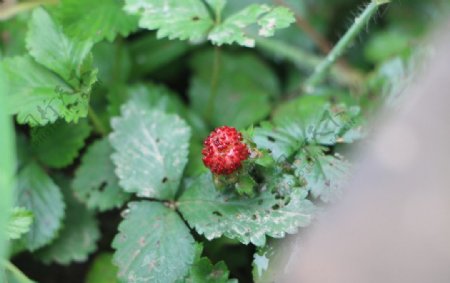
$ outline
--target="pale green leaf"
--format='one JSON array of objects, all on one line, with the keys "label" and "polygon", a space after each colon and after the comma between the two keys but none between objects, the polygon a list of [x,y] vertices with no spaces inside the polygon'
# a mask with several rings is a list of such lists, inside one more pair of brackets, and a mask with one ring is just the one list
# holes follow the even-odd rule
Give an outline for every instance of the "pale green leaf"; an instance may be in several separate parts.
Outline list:
[{"label": "pale green leaf", "polygon": [[9,239],[14,240],[19,239],[21,236],[29,231],[33,220],[33,213],[30,211],[21,207],[15,207],[12,212],[7,227],[7,232]]},{"label": "pale green leaf", "polygon": [[258,35],[265,37],[272,36],[275,29],[284,28],[288,26],[295,21],[293,13],[284,7],[279,7],[273,8],[267,5],[252,4],[233,15],[225,19],[223,23],[215,27],[211,32],[207,38],[217,45],[237,43],[242,46],[251,47],[255,47],[255,37],[247,29],[256,23],[259,29]]},{"label": "pale green leaf", "polygon": [[29,25],[29,29],[26,40],[29,52],[37,62],[58,74],[74,88],[80,87],[79,79],[84,71],[82,67],[86,60],[92,47],[92,43],[88,41],[73,40],[67,37],[63,32],[62,27],[56,24],[45,10],[41,8],[38,8],[33,11]]},{"label": "pale green leaf", "polygon": [[[68,122],[76,122],[82,117],[87,117],[89,101],[89,95],[85,92],[76,92],[59,77],[47,69],[37,63],[29,56],[4,59],[3,64],[10,89],[10,95],[8,101],[9,114],[17,114],[17,119],[19,123],[33,126],[44,125],[55,122],[58,118],[63,118]],[[92,85],[93,81],[88,84]]]},{"label": "pale green leaf", "polygon": [[135,84],[130,86],[117,88],[109,93],[108,97],[110,104],[108,109],[113,117],[120,114],[120,106],[129,100],[132,100],[135,106],[143,110],[158,110],[170,114],[177,114],[189,124],[192,128],[194,137],[199,140],[203,140],[204,137],[208,135],[209,131],[204,122],[199,115],[187,107],[182,101],[178,95],[169,89],[161,85],[149,83],[145,84]]},{"label": "pale green leaf", "polygon": [[33,162],[24,167],[19,173],[18,177],[17,196],[17,205],[32,211],[34,218],[30,231],[22,237],[23,242],[28,250],[34,251],[50,243],[56,236],[58,231],[61,227],[65,206],[60,189],[39,165]]},{"label": "pale green leaf", "polygon": [[89,255],[95,251],[97,247],[96,242],[100,237],[100,233],[97,221],[93,213],[75,199],[68,187],[64,187],[64,195],[67,206],[66,209],[66,216],[64,220],[64,225],[59,234],[57,239],[47,246],[37,252],[36,256],[45,263],[51,263],[53,262],[64,265],[68,265],[72,262],[82,262],[86,261]]},{"label": "pale green leaf", "polygon": [[110,157],[113,152],[112,148],[107,139],[103,139],[93,143],[84,155],[80,166],[75,173],[75,177],[72,184],[72,188],[77,198],[87,205],[90,209],[97,209],[103,211],[122,206],[129,198],[129,194],[125,193],[118,185],[118,179],[114,173],[114,166]]},{"label": "pale green leaf", "polygon": [[65,167],[73,163],[74,159],[78,156],[79,152],[84,146],[85,140],[89,135],[91,131],[91,128],[86,120],[84,119],[75,124],[68,124],[63,121],[57,121],[56,123],[42,127],[36,127],[31,130],[31,141],[34,152],[38,159],[49,167],[58,168]]},{"label": "pale green leaf", "polygon": [[55,11],[56,16],[63,26],[68,35],[78,39],[89,39],[97,42],[106,39],[112,42],[118,34],[125,37],[137,28],[138,17],[127,14],[123,9],[124,1],[120,0],[98,0],[94,1],[86,0],[62,0]]},{"label": "pale green leaf", "polygon": [[209,240],[219,237],[223,235],[230,238],[238,240],[244,244],[252,243],[258,246],[265,245],[266,235],[277,238],[284,237],[286,233],[295,233],[298,227],[308,226],[312,219],[315,209],[312,203],[306,199],[305,191],[293,190],[289,201],[282,198],[278,198],[264,186],[257,196],[252,198],[246,198],[238,196],[233,192],[220,192],[215,187],[210,173],[206,173],[193,180],[187,187],[184,193],[179,200],[179,209],[190,226]]},{"label": "pale green leaf", "polygon": [[110,140],[115,152],[112,156],[113,161],[116,166],[116,174],[119,178],[119,184],[128,192],[133,192],[142,197],[149,197],[161,199],[173,199],[177,191],[184,168],[187,162],[188,150],[190,135],[190,129],[184,121],[175,115],[169,115],[159,111],[147,111],[141,108],[133,99],[123,107],[121,117],[112,119],[113,132],[110,136]]},{"label": "pale green leaf", "polygon": [[176,39],[198,41],[206,37],[207,33],[212,26],[213,22],[207,9],[203,2],[199,0],[182,0],[184,1],[172,0],[161,1],[157,0],[125,0],[126,3],[124,8],[128,13],[140,15],[139,26],[145,28],[152,30],[157,30],[157,34],[158,38],[168,37],[170,39]]},{"label": "pale green leaf", "polygon": [[296,176],[305,184],[305,188],[311,193],[314,198],[319,198],[323,201],[327,202],[335,200],[342,194],[342,190],[347,183],[351,167],[349,162],[345,160],[340,154],[330,155],[325,155],[322,148],[318,147],[305,147],[296,157],[294,164]]},{"label": "pale green leaf", "polygon": [[193,261],[195,256],[195,242],[188,228],[178,214],[173,210],[160,203],[154,202],[143,201],[130,203],[128,209],[124,212],[125,218],[119,226],[119,233],[114,240],[112,245],[116,251],[114,255],[114,262],[119,266],[119,278],[125,282],[150,282],[161,283],[174,282],[186,276]]},{"label": "pale green leaf", "polygon": [[304,96],[284,104],[276,109],[273,119],[276,125],[282,127],[287,131],[292,131],[295,137],[309,143],[316,143],[324,145],[333,145],[337,143],[351,143],[363,137],[362,122],[360,115],[360,110],[358,106],[349,107],[344,104],[332,104],[322,97],[312,96]]},{"label": "pale green leaf", "polygon": [[91,265],[87,275],[86,283],[119,283],[119,280],[117,278],[118,268],[112,264],[113,254],[109,253],[103,253],[95,257],[95,258]]},{"label": "pale green leaf", "polygon": [[334,105],[330,103],[323,97],[305,96],[278,107],[273,116],[274,123],[262,123],[261,126],[254,129],[253,140],[259,148],[269,150],[275,159],[286,159],[306,145],[311,144],[315,144],[331,146],[341,143],[350,143],[356,141],[364,136],[363,127],[363,121],[359,113],[360,111],[358,107],[348,107],[343,104]]},{"label": "pale green leaf", "polygon": [[[227,18],[221,23],[220,20],[222,11],[226,3],[224,0],[206,0],[208,1],[194,0],[177,1],[175,0],[161,1],[153,0],[126,0],[125,10],[130,13],[139,15],[140,19],[139,23],[140,27],[152,30],[157,30],[157,34],[158,38],[167,37],[170,39],[176,39],[198,41],[207,38],[214,44],[219,45],[236,43],[243,46],[254,47],[256,36],[262,36],[266,37],[274,34],[275,29],[285,28],[295,21],[293,13],[284,7],[272,7],[267,5],[253,4],[246,7],[242,10]],[[208,9],[211,9],[211,15]]]}]

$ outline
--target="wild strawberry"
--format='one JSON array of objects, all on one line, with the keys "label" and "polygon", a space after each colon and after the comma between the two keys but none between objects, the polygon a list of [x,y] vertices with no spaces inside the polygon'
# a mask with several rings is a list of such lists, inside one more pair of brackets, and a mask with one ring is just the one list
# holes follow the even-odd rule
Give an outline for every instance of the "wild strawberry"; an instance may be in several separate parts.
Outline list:
[{"label": "wild strawberry", "polygon": [[215,129],[204,141],[204,147],[202,151],[203,157],[203,163],[214,173],[222,175],[227,175],[233,173],[241,166],[241,162],[247,159],[249,155],[249,151],[245,143],[242,142],[242,135],[234,127],[223,126]]}]

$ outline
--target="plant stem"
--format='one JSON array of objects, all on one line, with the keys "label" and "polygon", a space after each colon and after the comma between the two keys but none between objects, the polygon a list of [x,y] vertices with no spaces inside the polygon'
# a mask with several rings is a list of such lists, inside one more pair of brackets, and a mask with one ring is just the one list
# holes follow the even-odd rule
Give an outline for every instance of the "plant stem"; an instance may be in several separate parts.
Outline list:
[{"label": "plant stem", "polygon": [[17,279],[22,283],[33,283],[35,282],[31,280],[25,275],[14,265],[10,262],[5,260],[2,260],[2,265],[14,275],[16,279]]},{"label": "plant stem", "polygon": [[107,135],[107,131],[103,124],[96,113],[94,109],[90,106],[89,105],[88,116],[91,122],[94,127],[95,131],[103,136],[105,136]]},{"label": "plant stem", "polygon": [[[313,70],[322,62],[323,58],[309,52],[297,48],[277,40],[264,38],[258,38],[256,47],[265,50],[282,58],[289,60],[301,69],[308,71]],[[340,84],[351,87],[358,86],[361,84],[364,79],[363,74],[355,70],[343,68],[339,65],[331,67],[330,75],[332,80]]]},{"label": "plant stem", "polygon": [[8,86],[4,72],[0,64],[0,131],[1,135],[0,144],[0,260],[3,260],[6,256],[8,249],[8,244],[6,232],[6,228],[11,211],[13,195],[13,191],[15,186],[16,156],[15,141],[15,137],[12,119],[8,112],[6,95],[8,92]]},{"label": "plant stem", "polygon": [[326,57],[316,68],[314,73],[305,83],[303,89],[307,92],[313,92],[319,83],[321,83],[325,78],[328,72],[337,59],[343,55],[349,45],[353,43],[354,39],[359,35],[364,28],[369,22],[371,18],[375,15],[381,5],[387,3],[386,1],[382,0],[373,0],[355,20],[354,24],[350,28]]},{"label": "plant stem", "polygon": [[218,90],[218,84],[220,69],[220,47],[216,46],[214,50],[214,55],[212,71],[211,83],[210,90],[210,94],[208,98],[207,105],[205,112],[205,117],[207,122],[208,121],[211,125],[212,116],[214,112],[215,102],[217,96]]},{"label": "plant stem", "polygon": [[35,0],[33,1],[23,2],[15,4],[9,5],[0,10],[0,21],[4,20],[8,20],[8,19],[13,17],[20,13],[25,11],[30,10],[40,5],[53,4],[58,4],[58,0]]}]

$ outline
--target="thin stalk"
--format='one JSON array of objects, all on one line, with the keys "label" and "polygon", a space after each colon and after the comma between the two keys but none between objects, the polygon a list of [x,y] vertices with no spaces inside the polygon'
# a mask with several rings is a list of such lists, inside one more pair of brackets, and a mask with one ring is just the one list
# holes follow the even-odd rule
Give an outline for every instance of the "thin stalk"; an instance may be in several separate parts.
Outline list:
[{"label": "thin stalk", "polygon": [[[290,61],[302,70],[309,71],[313,70],[322,62],[323,58],[314,54],[274,39],[264,38],[258,38],[256,47],[273,54],[279,57]],[[343,68],[339,65],[331,67],[330,75],[332,80],[339,84],[351,87],[358,87],[364,79],[364,75],[362,73],[355,70]]]},{"label": "thin stalk", "polygon": [[10,262],[8,261],[2,260],[2,265],[9,271],[13,274],[15,278],[19,280],[19,282],[24,283],[35,283],[35,282],[31,280],[24,274],[14,265]]},{"label": "thin stalk", "polygon": [[361,32],[369,22],[376,13],[381,5],[388,2],[384,0],[373,0],[355,20],[353,24],[350,28],[326,57],[316,68],[313,74],[305,83],[303,88],[306,92],[310,92],[314,91],[318,84],[319,84],[324,80],[333,64],[342,56],[348,47]]},{"label": "thin stalk", "polygon": [[103,124],[93,108],[90,105],[89,107],[88,114],[88,118],[89,118],[91,122],[94,127],[95,131],[103,136],[106,136],[108,132],[107,132],[106,128]]},{"label": "thin stalk", "polygon": [[220,47],[216,46],[214,50],[214,56],[212,70],[211,82],[210,89],[210,94],[208,98],[207,105],[205,112],[205,117],[207,122],[211,123],[213,112],[214,114],[215,101],[217,96],[218,90],[218,83],[220,71]]},{"label": "thin stalk", "polygon": [[15,140],[15,136],[12,118],[8,113],[6,96],[8,92],[6,77],[0,64],[0,133],[1,137],[0,142],[0,260],[2,260],[6,257],[8,250],[8,242],[6,232],[7,223],[12,209],[13,192],[15,185],[16,157]]}]

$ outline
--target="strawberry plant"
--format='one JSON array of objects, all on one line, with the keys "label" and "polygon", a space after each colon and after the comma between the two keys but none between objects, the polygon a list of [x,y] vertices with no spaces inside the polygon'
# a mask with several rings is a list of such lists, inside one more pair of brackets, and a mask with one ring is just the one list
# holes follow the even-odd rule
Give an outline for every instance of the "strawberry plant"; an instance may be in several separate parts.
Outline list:
[{"label": "strawberry plant", "polygon": [[[356,143],[363,144],[368,133],[367,122],[377,108],[392,103],[407,83],[419,52],[415,45],[448,5],[445,1],[402,1],[374,0],[325,1],[125,0],[46,0],[29,2],[6,1],[0,5],[0,169],[0,268],[1,282],[131,282],[271,282],[273,247],[286,236],[307,228],[330,202],[339,201],[353,166],[347,151]],[[354,13],[356,20],[346,25]]]}]

